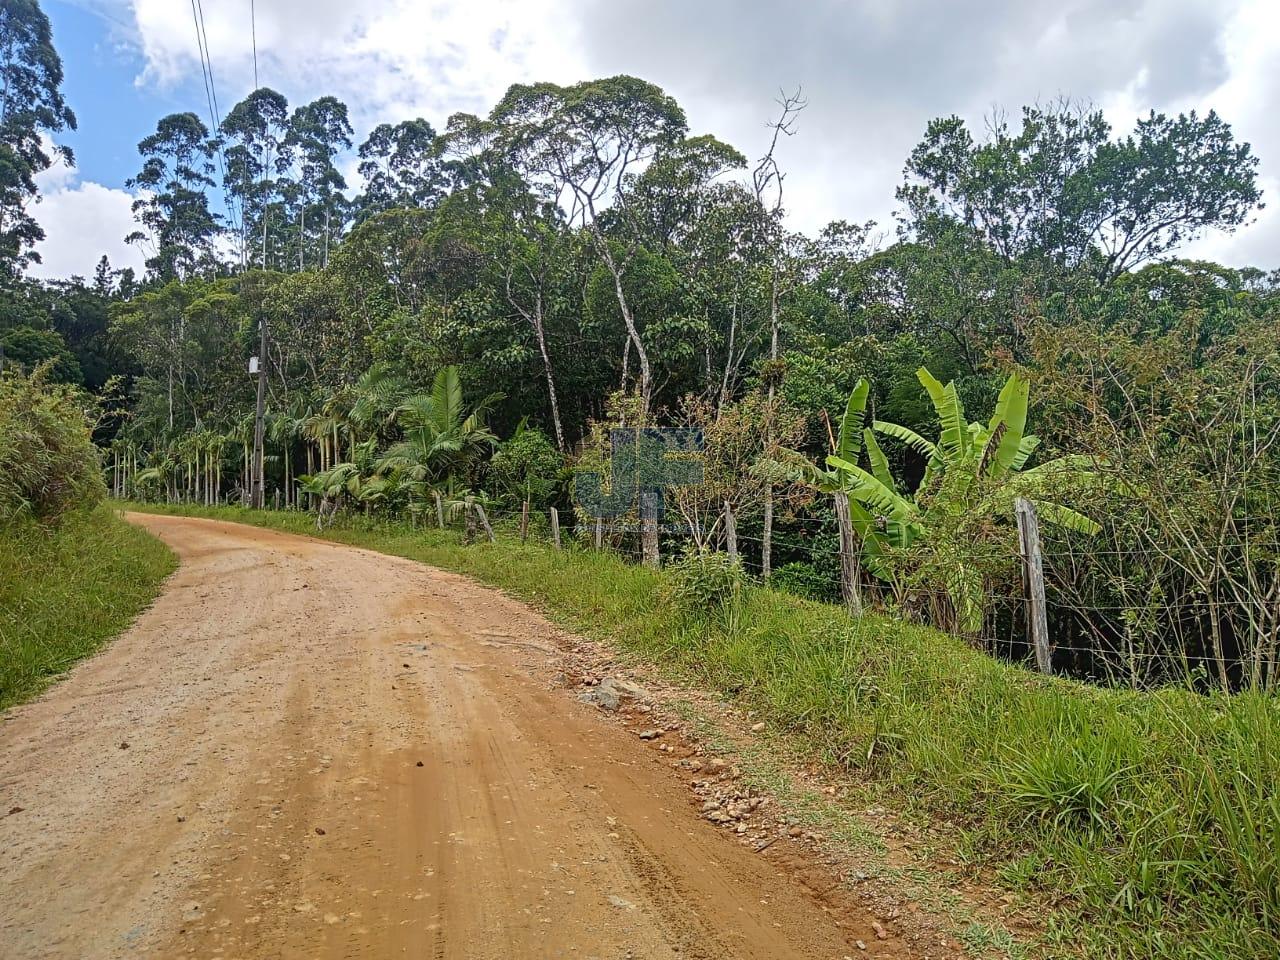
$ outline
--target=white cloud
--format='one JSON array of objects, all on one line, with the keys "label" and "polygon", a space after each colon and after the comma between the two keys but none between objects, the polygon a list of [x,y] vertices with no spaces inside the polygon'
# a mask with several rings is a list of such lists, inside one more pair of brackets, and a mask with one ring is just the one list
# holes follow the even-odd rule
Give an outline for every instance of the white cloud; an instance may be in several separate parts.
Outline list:
[{"label": "white cloud", "polygon": [[[991,0],[978,6],[929,0],[814,0],[802,5],[783,0],[348,0],[256,0],[260,80],[298,103],[331,92],[349,104],[358,142],[375,123],[421,115],[439,127],[455,111],[485,112],[511,83],[544,80],[564,82],[625,71],[663,86],[686,107],[694,131],[716,133],[754,158],[763,150],[776,91],[803,85],[811,105],[800,119],[799,134],[781,147],[793,225],[811,232],[832,218],[890,221],[904,160],[932,117],[956,113],[977,124],[992,107],[1014,112],[1024,103],[1065,95],[1102,104],[1119,132],[1147,110],[1217,109],[1262,158],[1261,179],[1270,205],[1254,225],[1232,234],[1207,237],[1187,252],[1233,263],[1280,267],[1280,130],[1269,113],[1280,92],[1280,7],[1272,0]],[[147,66],[137,82],[165,87],[200,76],[190,5],[172,0],[112,0],[119,20],[131,19]],[[248,3],[204,3],[205,22],[221,104],[225,111],[254,84]]]},{"label": "white cloud", "polygon": [[[1280,7],[1272,0],[988,0],[980,5],[924,0],[816,0],[801,5],[782,0],[573,0],[583,14],[582,34],[592,73],[630,71],[662,85],[686,107],[694,128],[726,138],[753,158],[763,151],[776,91],[802,85],[811,105],[799,118],[797,136],[781,145],[780,160],[788,172],[787,203],[794,226],[812,232],[831,219],[891,221],[905,160],[932,118],[958,113],[977,130],[993,109],[1016,115],[1021,105],[1065,96],[1103,106],[1118,135],[1149,110],[1216,109],[1262,157],[1261,182],[1274,206],[1280,203],[1273,186],[1280,173],[1280,129],[1266,111],[1280,91]],[[1195,247],[1233,264],[1280,265],[1280,214],[1265,210],[1255,225],[1231,235],[1213,235]]]},{"label": "white cloud", "polygon": [[[557,0],[371,0],[355,4],[342,0],[258,0],[256,20],[259,80],[299,102],[330,92],[349,103],[359,136],[375,123],[421,115],[440,127],[452,111],[486,111],[511,83],[532,80],[580,80],[583,62],[574,53],[572,19]],[[138,83],[167,85],[200,73],[193,21],[187,5],[166,0],[132,0],[138,35],[147,66]],[[247,3],[239,4],[204,4],[205,28],[223,110],[253,86],[253,48]]]},{"label": "white cloud", "polygon": [[137,248],[125,244],[123,238],[135,228],[131,207],[134,197],[126,191],[109,188],[93,182],[79,182],[74,170],[58,164],[38,177],[42,197],[32,213],[44,229],[47,238],[34,247],[43,260],[27,272],[37,278],[62,279],[74,275],[90,277],[101,256],[107,254],[114,268],[132,267],[140,276],[143,270],[143,254]]}]

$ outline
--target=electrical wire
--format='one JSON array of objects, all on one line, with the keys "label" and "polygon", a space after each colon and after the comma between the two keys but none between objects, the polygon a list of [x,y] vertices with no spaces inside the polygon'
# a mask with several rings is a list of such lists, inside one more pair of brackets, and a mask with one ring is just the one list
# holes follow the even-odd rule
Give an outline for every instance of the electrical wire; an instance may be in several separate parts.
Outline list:
[{"label": "electrical wire", "polygon": [[233,228],[240,233],[240,219],[237,215],[236,206],[232,201],[227,181],[227,171],[223,147],[219,133],[221,122],[206,31],[203,17],[202,0],[191,0],[191,5],[207,105],[212,127],[211,133],[215,139],[224,197],[224,204],[230,213]]}]

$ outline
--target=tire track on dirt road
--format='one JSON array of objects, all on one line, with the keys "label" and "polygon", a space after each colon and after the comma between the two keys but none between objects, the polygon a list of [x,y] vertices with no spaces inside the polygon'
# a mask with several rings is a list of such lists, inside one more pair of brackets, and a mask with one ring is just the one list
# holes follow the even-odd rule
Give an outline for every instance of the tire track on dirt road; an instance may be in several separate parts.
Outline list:
[{"label": "tire track on dirt road", "polygon": [[218,957],[223,958],[600,958],[800,960],[906,956],[899,942],[856,944],[868,918],[836,917],[800,885],[699,817],[668,758],[560,690],[558,631],[530,609],[461,577],[372,552],[240,525],[184,517],[131,516],[173,546],[183,562],[156,604],[125,634],[33,703],[10,712],[0,724],[0,807],[22,811],[0,819],[0,958]]}]

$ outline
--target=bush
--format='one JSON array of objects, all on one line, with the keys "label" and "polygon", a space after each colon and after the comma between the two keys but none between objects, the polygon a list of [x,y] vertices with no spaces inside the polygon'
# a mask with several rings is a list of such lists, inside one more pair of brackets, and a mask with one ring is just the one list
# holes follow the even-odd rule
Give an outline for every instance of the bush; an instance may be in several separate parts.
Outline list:
[{"label": "bush", "polygon": [[664,598],[685,613],[721,613],[735,608],[740,601],[747,583],[747,577],[739,561],[719,552],[701,551],[688,545],[682,557],[667,567]]},{"label": "bush", "polygon": [[37,329],[27,326],[17,326],[0,336],[0,344],[7,362],[13,362],[29,371],[47,365],[49,379],[63,383],[79,384],[83,382],[83,375],[78,361],[73,353],[69,350],[63,337],[54,331]]},{"label": "bush", "polygon": [[56,519],[70,509],[93,506],[106,496],[97,451],[92,441],[90,427],[78,391],[66,386],[49,383],[47,368],[39,368],[31,375],[10,374],[0,378],[0,525],[26,515],[41,520]]},{"label": "bush", "polygon": [[489,469],[497,491],[508,502],[518,505],[528,498],[534,511],[543,511],[554,503],[560,493],[565,467],[564,459],[549,438],[537,429],[523,428],[501,446],[490,462]]},{"label": "bush", "polygon": [[832,601],[840,599],[832,578],[820,572],[814,564],[796,561],[785,564],[772,573],[769,584],[775,589],[808,599],[819,601]]}]

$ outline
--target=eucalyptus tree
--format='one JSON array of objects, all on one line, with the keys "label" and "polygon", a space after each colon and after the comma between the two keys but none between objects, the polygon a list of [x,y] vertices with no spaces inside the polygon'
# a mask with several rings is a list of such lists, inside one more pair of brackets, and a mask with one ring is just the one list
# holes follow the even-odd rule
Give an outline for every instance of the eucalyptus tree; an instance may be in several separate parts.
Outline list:
[{"label": "eucalyptus tree", "polygon": [[[286,197],[296,209],[297,270],[306,270],[308,245],[317,247],[312,258],[313,263],[322,267],[328,264],[331,237],[335,229],[340,233],[344,220],[346,182],[334,163],[338,154],[352,145],[352,132],[346,105],[333,96],[325,96],[297,108],[292,115],[277,160],[277,171],[283,175],[293,174],[286,188]],[[308,232],[307,217],[310,212],[321,221],[314,241]]]},{"label": "eucalyptus tree", "polygon": [[624,282],[625,274],[641,243],[634,235],[618,243],[609,238],[601,222],[601,213],[616,207],[615,219],[625,215],[625,187],[630,176],[648,164],[663,147],[682,141],[688,127],[684,112],[674,100],[654,85],[632,77],[620,76],[567,86],[545,83],[512,86],[490,114],[487,122],[453,122],[450,127],[489,139],[531,185],[565,209],[569,225],[585,229],[599,258],[608,270],[627,335],[623,355],[624,386],[629,379],[630,354],[634,351],[639,372],[638,385],[643,410],[647,410],[653,394],[653,375],[649,349],[627,295]]},{"label": "eucalyptus tree", "polygon": [[446,196],[448,182],[443,155],[443,145],[430,123],[420,117],[395,124],[383,123],[374,128],[358,149],[359,162],[358,171],[364,182],[364,189],[355,202],[357,218],[362,220],[374,214],[396,207],[433,207]]},{"label": "eucalyptus tree", "polygon": [[46,136],[76,128],[76,118],[61,94],[64,67],[53,43],[49,20],[35,0],[8,0],[0,5],[0,272],[7,283],[14,281],[30,263],[39,262],[39,255],[30,248],[46,235],[28,209],[39,198],[35,176],[59,161],[72,166],[73,153],[67,146],[48,147]]},{"label": "eucalyptus tree", "polygon": [[248,403],[250,380],[244,373],[247,353],[240,333],[249,325],[245,304],[238,288],[239,279],[223,278],[211,281],[199,279],[157,285],[127,301],[111,304],[109,333],[118,347],[137,364],[136,400],[140,405],[162,410],[156,432],[195,428],[224,423],[227,410],[237,402]]},{"label": "eucalyptus tree", "polygon": [[162,281],[186,278],[211,258],[213,241],[219,229],[218,217],[209,209],[207,189],[213,185],[215,146],[205,125],[193,112],[170,114],[159,121],[156,131],[137,145],[144,162],[141,171],[127,182],[130,189],[142,192],[132,204],[133,214],[143,229],[131,233],[125,240],[151,251],[145,263],[153,277]]},{"label": "eucalyptus tree", "polygon": [[241,208],[240,227],[241,262],[244,267],[254,263],[265,268],[273,263],[270,233],[273,210],[278,212],[281,202],[281,184],[277,171],[289,130],[290,117],[286,97],[269,88],[263,87],[253,91],[229,111],[221,124],[219,133],[224,145],[225,171],[224,187]]}]

